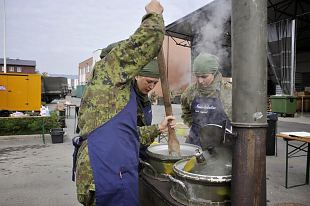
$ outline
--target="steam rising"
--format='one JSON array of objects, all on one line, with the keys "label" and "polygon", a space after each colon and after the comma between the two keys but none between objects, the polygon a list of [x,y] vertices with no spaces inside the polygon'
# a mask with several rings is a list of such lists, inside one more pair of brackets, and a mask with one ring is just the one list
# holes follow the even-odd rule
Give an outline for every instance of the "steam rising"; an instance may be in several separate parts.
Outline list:
[{"label": "steam rising", "polygon": [[204,11],[205,15],[205,19],[201,19],[201,15],[198,20],[198,15],[193,19],[192,24],[195,31],[196,35],[193,42],[194,48],[193,55],[196,56],[202,52],[206,52],[215,55],[219,58],[221,66],[225,70],[229,70],[223,72],[226,77],[225,73],[231,74],[230,73],[230,27],[231,5],[231,0],[216,0],[208,5],[206,10]]}]

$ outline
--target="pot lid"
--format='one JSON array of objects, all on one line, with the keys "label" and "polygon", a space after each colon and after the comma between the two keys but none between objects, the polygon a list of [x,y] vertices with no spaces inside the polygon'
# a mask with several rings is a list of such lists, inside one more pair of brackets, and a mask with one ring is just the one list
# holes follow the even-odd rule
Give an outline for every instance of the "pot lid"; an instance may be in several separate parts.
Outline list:
[{"label": "pot lid", "polygon": [[164,143],[159,143],[161,144],[157,144],[149,146],[146,151],[149,156],[155,158],[162,160],[179,160],[192,157],[194,155],[197,153],[197,150],[201,151],[201,148],[198,146],[191,144],[185,144],[187,143],[180,144],[180,156],[174,156],[169,154],[168,149],[168,144]]}]

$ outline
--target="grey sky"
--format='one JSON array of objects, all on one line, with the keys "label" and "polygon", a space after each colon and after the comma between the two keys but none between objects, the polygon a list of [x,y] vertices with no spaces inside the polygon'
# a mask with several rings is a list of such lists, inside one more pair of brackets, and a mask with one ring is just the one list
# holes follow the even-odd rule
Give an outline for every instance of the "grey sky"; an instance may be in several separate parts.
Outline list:
[{"label": "grey sky", "polygon": [[[5,0],[6,6],[6,56],[10,58],[16,58],[30,60],[36,60],[37,64],[37,69],[41,72],[69,74],[77,74],[78,63],[90,57],[95,49],[104,47],[110,43],[124,39],[129,37],[139,25],[141,21],[141,17],[145,14],[144,6],[150,1],[146,0],[112,0],[110,1],[98,0]],[[160,1],[164,8],[164,13],[165,25],[167,25],[212,1],[213,0],[162,0]],[[3,0],[0,0],[1,4],[1,26],[0,55],[3,59]]]}]

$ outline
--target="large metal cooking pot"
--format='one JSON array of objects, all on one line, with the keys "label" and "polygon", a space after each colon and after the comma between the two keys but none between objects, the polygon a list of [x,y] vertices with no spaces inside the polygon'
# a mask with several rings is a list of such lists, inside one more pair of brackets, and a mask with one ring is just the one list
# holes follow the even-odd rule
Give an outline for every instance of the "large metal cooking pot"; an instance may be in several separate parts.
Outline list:
[{"label": "large metal cooking pot", "polygon": [[146,151],[148,158],[147,162],[140,160],[141,163],[145,166],[143,169],[143,173],[146,175],[159,180],[164,181],[168,181],[167,174],[173,174],[173,168],[172,170],[174,163],[175,163],[180,160],[189,158],[195,155],[199,149],[201,152],[201,148],[198,146],[190,144],[185,144],[187,143],[180,144],[180,156],[175,156],[169,155],[168,148],[168,144],[162,143],[158,144],[157,144],[149,146]]},{"label": "large metal cooking pot", "polygon": [[193,170],[189,172],[184,171],[183,169],[189,159],[180,160],[174,164],[173,169],[174,173],[174,177],[170,176],[168,177],[172,183],[172,187],[170,191],[171,196],[177,201],[185,205],[196,206],[226,205],[230,205],[230,194],[231,172],[231,153],[230,149],[224,148],[216,148],[216,153],[210,154],[205,150],[204,155],[207,163],[201,164],[197,164]]}]

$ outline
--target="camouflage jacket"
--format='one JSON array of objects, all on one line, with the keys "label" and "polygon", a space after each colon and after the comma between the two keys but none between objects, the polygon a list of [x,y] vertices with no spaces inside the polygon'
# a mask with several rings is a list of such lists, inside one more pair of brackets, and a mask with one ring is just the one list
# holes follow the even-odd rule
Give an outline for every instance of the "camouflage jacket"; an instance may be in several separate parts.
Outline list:
[{"label": "camouflage jacket", "polygon": [[191,104],[195,97],[200,96],[218,97],[221,101],[223,105],[225,111],[230,120],[231,120],[232,110],[232,87],[231,83],[222,80],[222,77],[220,73],[215,77],[215,78],[208,92],[205,92],[198,88],[198,87],[197,83],[193,83],[195,84],[189,86],[183,93],[181,97],[181,105],[182,113],[181,117],[186,125],[191,126],[192,124]]},{"label": "camouflage jacket", "polygon": [[[157,55],[162,44],[164,35],[163,31],[164,25],[161,15],[153,14],[149,14],[144,16],[142,24],[132,36],[128,39],[123,41],[114,48],[100,61],[96,63],[92,74],[92,78],[86,87],[79,113],[78,122],[81,136],[85,136],[93,130],[106,122],[123,109],[129,100],[133,77],[152,59]],[[141,143],[147,143],[153,140],[151,137],[159,133],[157,124],[152,126],[144,127],[139,128],[140,138]]]},{"label": "camouflage jacket", "polygon": [[[129,100],[134,78],[139,71],[152,59],[158,54],[162,44],[164,36],[164,24],[162,16],[157,14],[152,13],[144,16],[141,25],[129,39],[123,41],[111,50],[103,59],[96,63],[92,74],[92,78],[86,87],[80,109],[78,119],[80,130],[80,136],[86,136],[92,131],[112,118],[117,114],[125,107]],[[78,152],[77,163],[76,181],[78,201],[84,205],[89,197],[89,191],[95,191],[91,166],[89,161],[88,152],[87,141],[84,141]],[[150,144],[159,133],[158,125],[139,127],[138,131],[140,135],[140,143],[145,144]],[[138,112],[137,116],[138,120],[144,118],[138,107]]]}]

